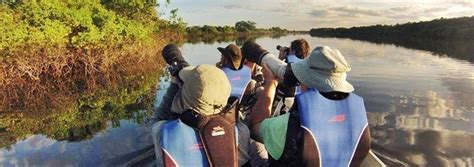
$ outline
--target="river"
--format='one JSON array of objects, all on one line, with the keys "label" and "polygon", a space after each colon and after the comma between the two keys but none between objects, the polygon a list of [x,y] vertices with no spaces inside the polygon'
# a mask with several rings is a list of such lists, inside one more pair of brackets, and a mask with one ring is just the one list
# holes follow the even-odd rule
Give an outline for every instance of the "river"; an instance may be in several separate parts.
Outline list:
[{"label": "river", "polygon": [[[458,59],[456,55],[445,54],[441,55],[425,50],[416,50],[389,44],[378,44],[347,39],[312,37],[308,35],[290,35],[281,37],[258,37],[256,41],[271,52],[277,54],[275,45],[288,45],[293,39],[302,38],[307,40],[312,48],[321,45],[325,45],[339,49],[351,65],[352,69],[348,74],[348,80],[355,86],[355,93],[363,97],[367,109],[372,138],[373,148],[383,159],[394,161],[395,164],[430,166],[474,166],[474,63],[465,58]],[[135,110],[126,116],[112,120],[104,118],[103,122],[95,126],[84,126],[85,130],[90,136],[77,139],[66,138],[56,139],[50,135],[45,135],[47,131],[35,131],[17,138],[13,136],[13,141],[6,142],[1,140],[12,140],[5,138],[0,138],[2,145],[0,152],[0,166],[23,166],[31,164],[54,166],[74,165],[79,166],[116,165],[135,155],[133,152],[148,147],[151,142],[148,129],[145,123],[150,112],[145,110]],[[227,46],[230,42],[221,41],[216,43],[202,42],[185,43],[182,47],[183,53],[190,64],[214,64],[220,59],[220,55],[216,48]],[[156,80],[155,106],[159,101],[168,83],[166,75]],[[0,133],[8,131],[6,127],[0,127]],[[469,54],[474,57],[474,51]]]}]

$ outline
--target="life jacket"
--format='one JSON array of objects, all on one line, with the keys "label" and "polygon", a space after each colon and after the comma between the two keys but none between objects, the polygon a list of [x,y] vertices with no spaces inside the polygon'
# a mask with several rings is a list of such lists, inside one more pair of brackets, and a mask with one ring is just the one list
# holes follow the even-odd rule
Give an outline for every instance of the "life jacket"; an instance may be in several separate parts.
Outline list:
[{"label": "life jacket", "polygon": [[[341,100],[331,100],[324,97],[315,89],[311,88],[305,92],[297,95],[296,100],[299,116],[299,120],[303,135],[302,158],[304,166],[329,166],[333,167],[344,166],[349,166],[353,160],[357,150],[363,156],[356,155],[357,159],[357,163],[367,155],[370,145],[370,138],[367,131],[368,124],[366,112],[362,97],[350,92],[349,96]],[[362,140],[361,139],[364,133],[367,133]]]},{"label": "life jacket", "polygon": [[238,132],[236,124],[236,111],[235,107],[237,103],[237,98],[231,104],[227,106],[225,112],[209,116],[204,116],[190,110],[183,113],[179,119],[167,122],[162,127],[160,132],[161,134],[160,143],[161,145],[164,165],[167,167],[186,166],[205,167],[210,166],[214,166],[218,167],[223,166],[228,166],[233,167],[238,166],[238,151],[237,140]]},{"label": "life jacket", "polygon": [[[304,140],[303,153],[303,160],[310,166],[318,165],[321,166],[348,166],[350,165],[360,140],[364,131],[368,125],[364,102],[362,98],[351,92],[348,97],[342,100],[331,100],[324,97],[315,89],[308,89],[310,90],[296,96],[296,102],[298,106],[299,115],[301,127],[304,129],[304,133],[310,134],[310,140]],[[314,155],[305,155],[305,152],[312,152]],[[316,150],[318,155],[314,154]]]},{"label": "life jacket", "polygon": [[231,92],[231,96],[236,97],[240,100],[241,100],[243,96],[248,85],[252,78],[252,70],[249,66],[245,65],[244,65],[238,70],[234,70],[228,67],[222,67],[222,69],[226,75],[230,82],[232,87]]}]

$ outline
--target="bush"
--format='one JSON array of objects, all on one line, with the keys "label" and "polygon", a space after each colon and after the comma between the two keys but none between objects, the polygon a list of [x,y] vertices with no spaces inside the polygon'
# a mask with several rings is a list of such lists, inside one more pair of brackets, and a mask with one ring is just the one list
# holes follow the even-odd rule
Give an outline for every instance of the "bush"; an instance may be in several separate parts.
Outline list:
[{"label": "bush", "polygon": [[12,55],[16,50],[21,49],[25,46],[34,46],[42,48],[63,48],[67,47],[71,49],[78,48],[105,48],[128,41],[146,41],[151,39],[153,33],[156,29],[155,24],[149,24],[157,21],[157,16],[152,6],[145,3],[128,3],[125,5],[117,4],[113,5],[108,1],[96,2],[80,1],[76,2],[72,1],[62,1],[56,2],[44,1],[25,3],[16,2],[0,4],[0,22],[3,26],[0,27],[0,51],[6,55]]}]

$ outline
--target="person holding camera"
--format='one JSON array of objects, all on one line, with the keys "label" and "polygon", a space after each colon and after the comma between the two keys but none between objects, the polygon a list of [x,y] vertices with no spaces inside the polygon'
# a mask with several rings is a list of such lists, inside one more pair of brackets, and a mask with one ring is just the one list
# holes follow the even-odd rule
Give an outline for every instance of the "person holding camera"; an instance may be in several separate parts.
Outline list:
[{"label": "person holding camera", "polygon": [[290,47],[286,47],[278,45],[277,48],[278,51],[279,49],[279,57],[277,57],[281,60],[285,60],[285,62],[290,63],[292,63],[305,58],[309,55],[309,51],[310,47],[307,41],[306,40],[301,38],[302,39],[297,39],[291,42]]},{"label": "person holding camera", "polygon": [[[294,102],[294,96],[300,91],[300,87],[293,85],[288,85],[281,81],[277,88],[277,91],[275,96],[275,100],[272,111],[273,111],[273,116],[275,116],[286,113],[289,111]],[[289,48],[278,45],[276,47],[279,52],[279,60],[283,60],[287,63],[294,63],[302,60],[309,55],[309,46],[308,42],[304,39],[297,39],[292,41]]]},{"label": "person holding camera", "polygon": [[152,136],[155,147],[156,161],[157,166],[195,166],[199,164],[205,165],[222,166],[240,166],[248,162],[250,158],[250,133],[247,127],[238,121],[235,109],[236,102],[235,99],[229,98],[231,93],[231,86],[226,76],[223,71],[216,67],[211,65],[199,65],[195,67],[189,66],[182,56],[178,47],[170,43],[164,48],[162,53],[166,62],[170,65],[171,81],[163,100],[153,114],[151,119],[153,123],[152,128]]},{"label": "person holding camera", "polygon": [[[316,47],[308,57],[298,62],[287,64],[269,53],[255,42],[246,42],[241,49],[247,59],[263,66],[263,72],[265,80],[264,90],[258,99],[250,114],[250,126],[252,138],[263,142],[268,152],[270,166],[358,166],[368,154],[370,147],[370,136],[365,108],[362,98],[353,93],[354,88],[346,79],[346,73],[352,69],[339,51],[326,46]],[[271,118],[271,108],[276,88],[278,84],[277,79],[283,79],[285,83],[292,84],[300,83],[301,87],[301,93],[296,95],[294,104],[288,113]]]}]

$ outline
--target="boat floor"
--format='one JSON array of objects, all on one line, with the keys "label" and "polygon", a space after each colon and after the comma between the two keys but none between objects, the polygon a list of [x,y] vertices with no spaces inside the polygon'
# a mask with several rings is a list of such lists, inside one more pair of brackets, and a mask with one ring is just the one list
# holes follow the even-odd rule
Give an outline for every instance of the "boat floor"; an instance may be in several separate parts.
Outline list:
[{"label": "boat floor", "polygon": [[[137,166],[144,167],[152,167],[156,166],[154,162],[155,158],[155,156],[154,147],[152,147],[147,150],[143,153],[129,161],[126,165],[126,166],[133,167],[139,167]],[[370,149],[369,153],[360,166],[367,167],[386,167],[386,166],[375,153],[371,150]]]}]

